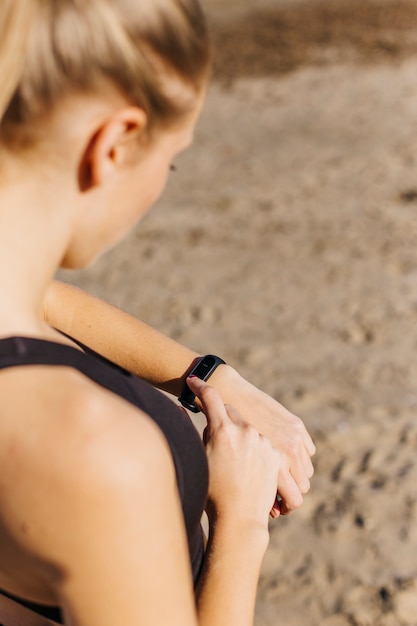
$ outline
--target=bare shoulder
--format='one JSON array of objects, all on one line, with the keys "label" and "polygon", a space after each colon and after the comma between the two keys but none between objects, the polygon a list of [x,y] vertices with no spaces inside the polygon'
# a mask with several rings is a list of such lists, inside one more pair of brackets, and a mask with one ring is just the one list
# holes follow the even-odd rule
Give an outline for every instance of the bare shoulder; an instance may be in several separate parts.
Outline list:
[{"label": "bare shoulder", "polygon": [[163,435],[148,416],[114,395],[67,368],[39,368],[16,369],[16,375],[0,376],[0,393],[6,393],[5,411],[0,413],[0,555],[0,586],[39,603],[61,603],[69,620],[82,626],[100,626],[117,623],[195,625],[196,621],[186,536],[172,457]]},{"label": "bare shoulder", "polygon": [[[98,386],[71,368],[32,367],[9,370],[10,376],[0,378],[0,392],[5,400],[0,418],[0,458],[2,465],[2,488],[0,492],[0,509],[10,512],[9,518],[2,521],[18,529],[26,529],[22,540],[30,549],[32,540],[41,553],[44,543],[56,552],[62,545],[63,532],[72,532],[74,525],[98,525],[94,510],[105,516],[121,497],[129,498],[133,492],[138,499],[146,498],[159,480],[162,490],[171,488],[175,480],[173,464],[166,440],[158,428],[148,416],[114,394]],[[32,521],[28,529],[27,519]]]},{"label": "bare shoulder", "polygon": [[41,449],[44,445],[48,447],[50,459],[63,460],[76,453],[78,464],[85,455],[89,457],[108,443],[116,455],[121,446],[124,455],[141,443],[146,451],[148,443],[159,443],[159,448],[164,446],[165,440],[158,428],[146,414],[115,394],[98,385],[74,369],[65,367],[32,366],[11,369],[1,372],[0,381],[0,392],[2,399],[2,407],[0,417],[0,447],[9,434],[15,441],[15,445],[27,453]]},{"label": "bare shoulder", "polygon": [[40,434],[71,437],[62,444],[67,448],[71,440],[80,436],[87,436],[88,432],[104,436],[114,429],[113,436],[131,428],[142,435],[144,430],[150,435],[159,431],[152,421],[142,412],[128,402],[97,384],[73,368],[65,367],[32,366],[28,367],[12,368],[0,372],[0,393],[3,401],[0,417],[0,428],[5,429],[9,426],[26,431],[28,427],[34,428]]}]

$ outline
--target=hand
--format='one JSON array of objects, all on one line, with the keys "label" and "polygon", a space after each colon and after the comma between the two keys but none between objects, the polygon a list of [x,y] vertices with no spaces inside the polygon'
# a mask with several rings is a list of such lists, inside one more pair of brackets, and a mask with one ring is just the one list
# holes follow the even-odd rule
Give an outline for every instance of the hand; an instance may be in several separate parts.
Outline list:
[{"label": "hand", "polygon": [[209,466],[209,493],[207,514],[213,523],[219,516],[233,518],[236,522],[240,521],[245,525],[260,526],[267,530],[269,513],[274,517],[278,516],[276,501],[276,492],[281,456],[272,446],[269,440],[258,433],[254,427],[244,421],[236,409],[224,405],[218,393],[206,383],[195,377],[187,378],[187,383],[200,400],[208,423],[204,433],[204,438]]},{"label": "hand", "polygon": [[223,402],[232,405],[240,414],[243,419],[251,424],[269,439],[274,447],[281,453],[282,459],[277,488],[280,499],[278,506],[280,513],[287,514],[298,508],[303,503],[303,495],[310,490],[310,479],[315,471],[310,458],[315,452],[315,446],[301,419],[293,414],[271,397],[257,388],[242,377],[230,366],[220,365],[210,378],[210,383],[219,393]]}]

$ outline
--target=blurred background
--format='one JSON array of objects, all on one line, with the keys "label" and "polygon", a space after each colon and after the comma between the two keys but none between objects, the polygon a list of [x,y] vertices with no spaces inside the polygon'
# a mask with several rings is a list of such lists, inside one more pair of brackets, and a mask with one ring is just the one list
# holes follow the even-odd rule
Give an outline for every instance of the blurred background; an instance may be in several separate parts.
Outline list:
[{"label": "blurred background", "polygon": [[273,524],[258,596],[256,625],[363,626],[417,626],[417,466],[417,249],[417,0],[203,0],[212,29],[215,54],[213,78],[193,147],[178,159],[162,200],[124,242],[83,273],[62,272],[60,277],[106,299],[198,351],[218,353],[258,386],[271,394],[304,420],[317,443],[316,474],[302,510]]}]

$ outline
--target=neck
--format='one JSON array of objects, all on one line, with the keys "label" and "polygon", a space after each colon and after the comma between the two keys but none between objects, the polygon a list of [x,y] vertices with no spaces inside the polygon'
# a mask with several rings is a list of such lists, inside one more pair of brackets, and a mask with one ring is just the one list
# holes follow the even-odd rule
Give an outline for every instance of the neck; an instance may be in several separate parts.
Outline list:
[{"label": "neck", "polygon": [[37,171],[37,177],[21,164],[18,175],[4,177],[0,189],[0,336],[12,334],[45,334],[46,327],[42,318],[42,309],[45,292],[58,267],[66,249],[71,231],[71,212],[64,207],[71,205],[65,198],[65,192],[54,193],[54,185]]}]

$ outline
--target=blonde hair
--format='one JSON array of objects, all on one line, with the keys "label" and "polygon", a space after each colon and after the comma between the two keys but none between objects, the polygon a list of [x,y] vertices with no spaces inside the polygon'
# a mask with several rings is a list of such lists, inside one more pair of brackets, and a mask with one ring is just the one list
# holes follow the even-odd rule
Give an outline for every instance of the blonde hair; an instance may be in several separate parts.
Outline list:
[{"label": "blonde hair", "polygon": [[141,106],[148,115],[148,130],[159,124],[168,124],[185,112],[190,103],[183,98],[174,97],[168,88],[173,79],[178,79],[191,89],[192,94],[198,93],[205,81],[210,63],[210,49],[205,21],[197,0],[31,0],[40,7],[31,26],[27,44],[25,63],[18,86],[5,113],[0,131],[3,142],[25,141],[30,135],[34,123],[48,113],[64,96],[98,89],[105,83],[112,83],[134,104]]},{"label": "blonde hair", "polygon": [[25,46],[33,13],[34,4],[29,0],[1,0],[0,11],[0,75],[1,79],[0,88],[0,121],[5,110],[16,88],[21,76],[25,55]]}]

